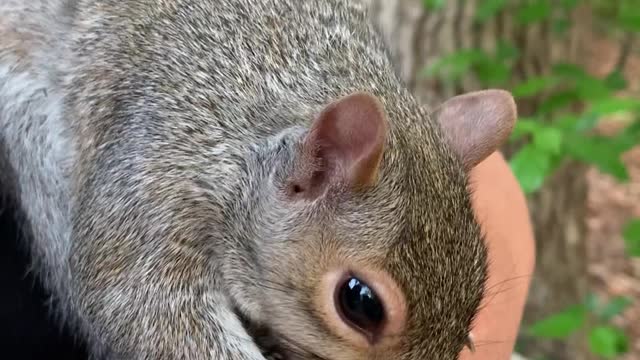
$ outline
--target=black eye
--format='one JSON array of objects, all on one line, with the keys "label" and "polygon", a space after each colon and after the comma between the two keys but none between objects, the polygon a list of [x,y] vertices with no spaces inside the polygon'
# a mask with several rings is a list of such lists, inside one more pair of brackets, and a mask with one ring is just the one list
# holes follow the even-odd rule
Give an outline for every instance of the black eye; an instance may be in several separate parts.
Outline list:
[{"label": "black eye", "polygon": [[372,334],[377,333],[383,323],[385,317],[384,308],[376,293],[365,283],[354,277],[350,277],[342,284],[338,290],[337,299],[337,306],[339,311],[344,319],[360,329]]}]

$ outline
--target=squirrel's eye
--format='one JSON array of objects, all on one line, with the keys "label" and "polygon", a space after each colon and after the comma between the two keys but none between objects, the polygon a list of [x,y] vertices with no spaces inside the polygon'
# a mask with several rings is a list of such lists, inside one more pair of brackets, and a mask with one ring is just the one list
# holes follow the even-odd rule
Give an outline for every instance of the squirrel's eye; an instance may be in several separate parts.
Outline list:
[{"label": "squirrel's eye", "polygon": [[338,289],[336,306],[340,314],[346,322],[362,331],[366,332],[370,335],[374,335],[379,332],[385,319],[385,315],[384,308],[377,294],[366,284],[360,280],[354,277],[349,277]]}]

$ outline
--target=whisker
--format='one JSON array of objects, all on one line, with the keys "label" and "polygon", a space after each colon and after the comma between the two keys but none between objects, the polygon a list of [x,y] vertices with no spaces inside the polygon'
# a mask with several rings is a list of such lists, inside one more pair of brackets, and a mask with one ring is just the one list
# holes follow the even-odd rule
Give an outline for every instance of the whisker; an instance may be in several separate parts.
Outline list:
[{"label": "whisker", "polygon": [[518,280],[522,280],[528,278],[532,278],[534,274],[529,274],[525,275],[517,276],[506,279],[494,284],[490,287],[487,288],[487,290],[489,290],[495,287],[503,285],[509,282],[517,281]]}]

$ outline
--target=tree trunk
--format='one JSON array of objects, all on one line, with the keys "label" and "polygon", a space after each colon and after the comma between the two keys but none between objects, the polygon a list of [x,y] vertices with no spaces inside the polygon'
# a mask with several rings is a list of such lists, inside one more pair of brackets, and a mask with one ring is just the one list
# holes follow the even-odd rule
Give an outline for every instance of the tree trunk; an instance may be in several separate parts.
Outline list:
[{"label": "tree trunk", "polygon": [[[433,108],[451,96],[481,88],[481,83],[470,74],[456,84],[422,77],[420,72],[431,64],[436,57],[464,48],[479,48],[492,53],[500,40],[507,40],[518,47],[521,55],[515,66],[511,78],[516,81],[548,72],[552,64],[559,61],[580,64],[583,44],[587,43],[590,15],[589,8],[577,8],[571,14],[574,26],[563,37],[552,32],[552,23],[546,22],[520,27],[516,25],[513,16],[516,4],[501,12],[494,18],[482,24],[475,23],[473,17],[481,0],[448,0],[443,8],[435,11],[427,11],[422,0],[361,0],[369,6],[374,22],[379,28],[391,50],[401,76],[419,99]],[[568,163],[549,180],[543,189],[529,199],[536,239],[537,265],[523,322],[525,325],[563,308],[583,301],[588,291],[585,242],[586,236],[585,212],[586,206],[586,167],[575,163]],[[590,358],[583,341],[578,339],[568,343],[553,343],[531,339],[522,339],[527,356],[578,360]],[[538,99],[518,102],[520,115],[530,115],[536,107]],[[505,151],[507,156],[514,150],[506,146]]]}]

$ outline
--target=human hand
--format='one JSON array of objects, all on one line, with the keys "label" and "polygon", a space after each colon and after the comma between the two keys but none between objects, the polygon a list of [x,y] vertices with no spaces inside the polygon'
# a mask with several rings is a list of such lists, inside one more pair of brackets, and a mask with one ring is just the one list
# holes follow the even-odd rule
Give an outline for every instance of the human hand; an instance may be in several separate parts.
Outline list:
[{"label": "human hand", "polygon": [[518,332],[535,264],[535,249],[534,238],[525,196],[502,154],[495,152],[472,170],[471,175],[473,193],[473,203],[478,219],[486,235],[486,240],[489,251],[489,276],[486,294],[472,331],[475,348],[475,354],[466,349],[461,353],[460,360],[505,360],[510,359]]}]

